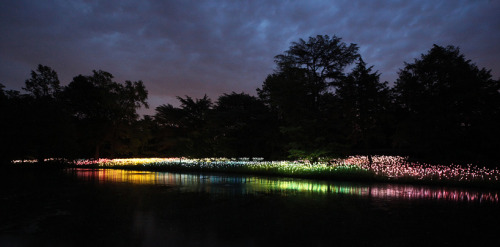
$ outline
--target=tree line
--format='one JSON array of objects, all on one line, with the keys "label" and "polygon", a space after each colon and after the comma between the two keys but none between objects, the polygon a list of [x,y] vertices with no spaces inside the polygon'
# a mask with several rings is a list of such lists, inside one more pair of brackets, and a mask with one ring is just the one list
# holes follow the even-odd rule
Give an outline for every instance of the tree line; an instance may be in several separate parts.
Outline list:
[{"label": "tree line", "polygon": [[429,51],[410,63],[405,63],[392,87],[388,83],[380,81],[380,73],[365,63],[358,52],[359,48],[356,44],[346,44],[337,36],[320,35],[292,43],[284,53],[275,56],[276,69],[265,80],[255,96],[245,93],[222,94],[215,102],[206,96],[197,99],[187,96],[177,98],[180,102],[179,108],[166,103],[157,107],[153,116],[138,116],[137,109],[147,106],[148,93],[142,81],[114,82],[112,74],[99,70],[89,75],[78,75],[66,86],[61,86],[56,71],[40,64],[25,82],[22,92],[6,89],[0,84],[0,132],[2,160],[57,157],[73,158],[178,156],[191,157],[263,157],[267,159],[282,159],[334,157],[356,154],[393,154],[409,156],[416,159],[440,162],[494,162],[500,150],[500,81],[492,78],[490,70],[479,68],[464,56],[457,47],[434,45]]}]

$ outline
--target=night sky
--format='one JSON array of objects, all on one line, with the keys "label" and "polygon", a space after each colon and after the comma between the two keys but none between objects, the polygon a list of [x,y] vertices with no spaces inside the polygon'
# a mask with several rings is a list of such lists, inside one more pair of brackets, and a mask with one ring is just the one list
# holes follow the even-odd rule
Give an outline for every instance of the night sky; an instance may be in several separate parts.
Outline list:
[{"label": "night sky", "polygon": [[156,106],[167,103],[179,105],[175,97],[187,95],[198,98],[206,94],[215,101],[222,93],[243,92],[255,95],[255,90],[274,69],[273,57],[288,49],[291,42],[321,34],[341,37],[345,43],[356,43],[360,48],[360,53],[367,64],[382,73],[381,80],[392,82],[396,80],[398,70],[430,49],[433,44],[459,46],[465,55],[480,67],[490,68],[495,79],[500,78],[500,1],[495,0],[447,1],[429,0],[401,1],[258,1],[185,1],[64,1],[0,0],[0,82],[10,89],[20,90],[30,73],[39,64],[50,66],[58,73],[62,84],[67,85],[77,74],[90,75],[93,69],[101,69],[113,74],[117,82],[143,80],[149,92],[150,110],[142,113],[153,114]]}]

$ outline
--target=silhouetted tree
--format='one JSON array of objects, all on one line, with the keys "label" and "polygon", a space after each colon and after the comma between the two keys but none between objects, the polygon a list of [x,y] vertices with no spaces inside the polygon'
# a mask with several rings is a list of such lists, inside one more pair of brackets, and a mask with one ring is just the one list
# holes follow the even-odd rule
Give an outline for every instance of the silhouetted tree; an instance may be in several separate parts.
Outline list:
[{"label": "silhouetted tree", "polygon": [[94,70],[92,76],[77,76],[73,80],[64,90],[64,97],[78,126],[79,140],[83,147],[83,153],[88,153],[90,149],[94,150],[94,158],[99,158],[104,147],[107,156],[122,155],[127,155],[128,151],[124,154],[122,146],[127,145],[134,141],[133,137],[130,133],[130,129],[137,120],[138,116],[136,110],[142,106],[149,107],[146,101],[148,93],[142,81],[132,82],[127,80],[124,84],[120,84],[113,81],[113,75],[107,72]]},{"label": "silhouetted tree", "polygon": [[[319,35],[315,37],[310,37],[307,42],[301,39],[297,42],[293,42],[289,49],[283,54],[275,56],[277,70],[266,78],[261,89],[257,90],[260,98],[277,114],[280,121],[280,130],[283,135],[283,140],[286,144],[284,149],[293,154],[304,154],[308,156],[320,156],[328,153],[335,149],[339,150],[340,145],[337,139],[338,133],[336,120],[332,113],[333,95],[330,89],[334,83],[344,78],[344,69],[358,57],[358,47],[354,44],[347,45],[335,36]],[[325,129],[330,131],[325,133]]]},{"label": "silhouetted tree", "polygon": [[154,115],[153,136],[151,143],[151,149],[160,154],[164,155],[173,156],[184,155],[186,154],[181,152],[183,151],[179,144],[180,140],[179,141],[180,136],[185,135],[184,130],[182,126],[182,122],[183,114],[182,109],[174,107],[169,104],[167,105],[161,105],[156,108],[156,114]]},{"label": "silhouetted tree", "polygon": [[263,84],[261,89],[256,89],[259,97],[278,117],[281,120],[289,123],[298,121],[306,117],[311,111],[315,103],[314,97],[310,91],[308,85],[307,71],[299,68],[289,68],[285,70],[268,75]]},{"label": "silhouetted tree", "polygon": [[135,122],[133,126],[134,132],[131,134],[135,137],[131,138],[132,142],[131,148],[131,154],[135,156],[135,157],[139,156],[144,157],[159,157],[164,154],[159,153],[155,150],[153,146],[154,134],[157,126],[153,118],[148,115],[144,115],[139,121]]},{"label": "silhouetted tree", "polygon": [[178,156],[176,155],[195,157],[213,156],[212,144],[208,134],[207,119],[212,106],[211,100],[205,95],[203,98],[194,100],[187,95],[186,98],[176,97],[181,103],[180,109],[169,105],[161,105],[156,108],[156,113],[154,117],[158,125],[157,133],[154,140],[157,150],[164,154]]},{"label": "silhouetted tree", "polygon": [[479,69],[461,54],[459,48],[451,46],[445,47],[434,45],[431,50],[412,63],[406,63],[405,68],[400,71],[394,90],[398,104],[401,110],[399,117],[401,121],[397,135],[397,142],[411,149],[414,155],[446,160],[469,159],[480,160],[499,152],[499,147],[500,97],[499,93],[500,87],[499,81],[493,80],[489,71],[485,69]]},{"label": "silhouetted tree", "polygon": [[327,35],[318,35],[315,37],[309,37],[308,41],[301,39],[297,42],[293,42],[289,49],[283,54],[275,56],[275,62],[279,71],[283,72],[291,68],[303,68],[307,75],[305,82],[308,88],[308,93],[313,97],[315,102],[318,102],[321,94],[326,91],[331,84],[337,80],[343,77],[345,67],[353,63],[358,56],[358,49],[357,45],[352,43],[348,45],[341,41],[341,38],[334,36],[331,38]]},{"label": "silhouetted tree", "polygon": [[18,91],[12,90],[2,91],[1,96],[0,108],[1,112],[0,117],[0,139],[2,140],[0,143],[1,148],[0,157],[5,161],[9,161],[15,159],[32,159],[36,157],[36,149],[32,138],[32,130],[33,126],[31,112],[32,114],[32,101],[28,95],[22,94]]},{"label": "silhouetted tree", "polygon": [[56,72],[52,68],[39,64],[36,71],[31,71],[31,78],[25,81],[25,87],[22,88],[36,99],[46,98],[50,98],[54,99],[61,90],[60,83]]},{"label": "silhouetted tree", "polygon": [[309,93],[307,79],[307,73],[304,69],[296,68],[289,68],[284,71],[275,73],[268,76],[264,82],[261,89],[256,89],[260,98],[270,109],[278,121],[280,134],[275,134],[275,138],[282,148],[282,151],[275,150],[283,156],[291,150],[302,149],[306,148],[309,150],[316,147],[314,143],[315,137],[316,127],[314,123],[317,121],[318,114],[318,110],[315,110],[315,99],[313,95]]},{"label": "silhouetted tree", "polygon": [[355,153],[364,152],[369,152],[369,149],[376,148],[386,148],[390,147],[389,137],[391,133],[390,124],[390,91],[386,82],[380,84],[379,79],[380,74],[376,72],[372,72],[372,67],[366,67],[366,63],[359,57],[357,65],[347,77],[334,83],[336,89],[335,93],[337,100],[337,110],[341,116],[338,120],[343,124],[342,131],[346,136],[349,144]]},{"label": "silhouetted tree", "polygon": [[214,147],[217,156],[230,157],[271,157],[274,148],[273,139],[275,122],[263,102],[257,98],[244,93],[238,94],[234,92],[230,94],[224,94],[219,97],[210,118],[210,127],[214,142]]},{"label": "silhouetted tree", "polygon": [[25,109],[23,121],[25,121],[26,127],[22,131],[27,134],[26,140],[28,149],[40,162],[49,157],[62,157],[69,153],[72,141],[70,139],[71,135],[69,117],[60,99],[61,86],[56,72],[48,66],[38,65],[36,71],[31,71],[31,77],[25,81],[25,87],[22,88],[28,93],[24,100],[27,104],[27,108]]}]

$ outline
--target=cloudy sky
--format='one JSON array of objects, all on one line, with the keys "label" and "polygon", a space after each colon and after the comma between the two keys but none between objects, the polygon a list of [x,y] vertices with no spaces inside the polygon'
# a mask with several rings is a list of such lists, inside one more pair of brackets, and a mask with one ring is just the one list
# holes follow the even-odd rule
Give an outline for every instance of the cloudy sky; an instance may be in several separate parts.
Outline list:
[{"label": "cloudy sky", "polygon": [[365,61],[381,73],[381,79],[394,83],[399,69],[430,49],[433,44],[459,46],[463,54],[479,66],[491,69],[495,79],[500,78],[500,0],[471,0],[357,1],[353,0],[319,1],[238,0],[216,1],[187,0],[171,1],[52,0],[0,0],[0,82],[10,89],[20,90],[31,71],[39,64],[50,66],[58,73],[62,84],[67,85],[76,74],[90,75],[93,70],[101,69],[113,74],[117,82],[142,80],[146,84],[152,109],[144,113],[154,113],[154,107],[167,103],[178,105],[175,96],[187,95],[198,98],[206,94],[214,100],[223,93],[240,92],[255,94],[255,90],[274,69],[273,57],[288,49],[291,42],[321,34],[340,37],[347,43],[356,43]]}]

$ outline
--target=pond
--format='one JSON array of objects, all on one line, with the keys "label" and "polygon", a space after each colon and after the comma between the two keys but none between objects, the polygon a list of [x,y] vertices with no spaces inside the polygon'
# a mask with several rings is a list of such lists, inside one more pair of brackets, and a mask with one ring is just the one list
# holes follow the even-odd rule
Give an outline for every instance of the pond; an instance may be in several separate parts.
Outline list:
[{"label": "pond", "polygon": [[500,208],[498,191],[394,184],[371,184],[216,174],[188,174],[100,169],[69,169],[62,171],[16,170],[2,175],[2,182],[0,224],[0,246],[205,246],[330,246],[335,245],[358,246],[428,246],[499,245],[500,240],[497,236],[499,230]]}]

